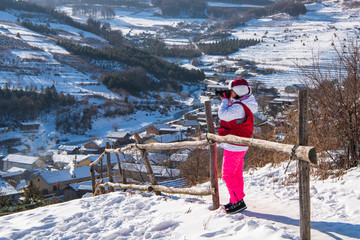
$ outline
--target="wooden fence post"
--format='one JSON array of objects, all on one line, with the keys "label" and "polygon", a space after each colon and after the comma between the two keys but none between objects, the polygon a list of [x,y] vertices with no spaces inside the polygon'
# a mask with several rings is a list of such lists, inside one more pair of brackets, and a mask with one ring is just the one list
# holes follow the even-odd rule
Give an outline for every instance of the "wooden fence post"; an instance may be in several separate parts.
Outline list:
[{"label": "wooden fence post", "polygon": [[[111,182],[113,182],[112,170],[111,163],[110,153],[106,153],[107,159],[107,168],[109,180]],[[111,186],[109,186],[109,192],[113,192],[114,190],[115,189]],[[106,149],[109,149],[110,147],[109,142],[106,142]]]},{"label": "wooden fence post", "polygon": [[[311,240],[311,225],[310,214],[311,210],[310,197],[310,163],[305,161],[299,160],[299,192],[300,214],[300,240]],[[308,93],[306,88],[299,90],[299,145],[306,146],[308,145]]]},{"label": "wooden fence post", "polygon": [[92,165],[90,165],[91,180],[92,184],[92,192],[94,195],[95,191],[95,183],[96,185],[95,180],[96,182],[95,177],[94,166]]},{"label": "wooden fence post", "polygon": [[[117,158],[118,165],[119,171],[119,175],[122,182],[122,183],[126,184],[127,183],[126,180],[125,173],[126,172],[122,171],[120,161],[119,154],[117,153],[115,153]],[[125,161],[125,156],[123,152],[122,155]]]},{"label": "wooden fence post", "polygon": [[[209,145],[211,146],[209,147],[210,153],[210,172],[211,186],[214,190],[214,194],[212,194],[213,206],[213,210],[215,210],[219,208],[220,207],[219,194],[218,182],[217,167],[217,152],[216,141]],[[215,129],[212,115],[211,106],[211,101],[205,101],[205,111],[207,126],[208,132],[211,133],[215,134]]]},{"label": "wooden fence post", "polygon": [[[145,150],[140,150],[144,163],[145,166],[147,170],[150,180],[150,181],[153,185],[157,185],[157,181],[156,180],[149,161],[148,162],[147,154]],[[136,143],[141,144],[141,141],[139,136],[138,133],[135,133],[134,136]],[[156,195],[161,195],[161,192],[157,191],[155,191]]]}]

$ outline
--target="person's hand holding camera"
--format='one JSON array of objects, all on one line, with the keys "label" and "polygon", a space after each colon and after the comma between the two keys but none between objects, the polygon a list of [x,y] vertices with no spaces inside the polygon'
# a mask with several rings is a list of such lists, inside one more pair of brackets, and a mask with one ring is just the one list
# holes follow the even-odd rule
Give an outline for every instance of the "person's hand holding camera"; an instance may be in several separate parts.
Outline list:
[{"label": "person's hand holding camera", "polygon": [[231,95],[230,91],[225,91],[222,93],[221,100],[226,99],[230,99]]}]

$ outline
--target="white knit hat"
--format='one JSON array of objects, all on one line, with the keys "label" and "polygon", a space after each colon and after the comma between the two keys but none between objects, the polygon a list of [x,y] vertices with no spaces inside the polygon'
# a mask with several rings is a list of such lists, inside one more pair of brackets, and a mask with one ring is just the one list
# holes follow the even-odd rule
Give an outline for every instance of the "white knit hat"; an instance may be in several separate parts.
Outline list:
[{"label": "white knit hat", "polygon": [[251,93],[251,90],[249,86],[247,81],[243,79],[237,79],[230,82],[228,87],[229,89],[234,91],[239,97],[241,97],[243,96]]}]

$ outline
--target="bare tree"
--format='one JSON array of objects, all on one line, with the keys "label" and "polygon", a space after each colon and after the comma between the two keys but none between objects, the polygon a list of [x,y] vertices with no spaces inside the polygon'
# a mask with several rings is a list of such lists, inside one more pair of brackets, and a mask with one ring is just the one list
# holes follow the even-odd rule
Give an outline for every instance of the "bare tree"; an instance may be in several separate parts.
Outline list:
[{"label": "bare tree", "polygon": [[333,44],[337,54],[335,60],[332,65],[327,67],[321,66],[315,57],[311,69],[303,68],[304,83],[310,88],[309,94],[309,98],[310,109],[309,114],[313,123],[310,127],[310,141],[314,144],[321,150],[327,151],[332,150],[342,150],[336,155],[331,155],[337,167],[344,168],[349,168],[357,165],[360,159],[359,143],[360,139],[360,55],[360,47],[356,40]]}]

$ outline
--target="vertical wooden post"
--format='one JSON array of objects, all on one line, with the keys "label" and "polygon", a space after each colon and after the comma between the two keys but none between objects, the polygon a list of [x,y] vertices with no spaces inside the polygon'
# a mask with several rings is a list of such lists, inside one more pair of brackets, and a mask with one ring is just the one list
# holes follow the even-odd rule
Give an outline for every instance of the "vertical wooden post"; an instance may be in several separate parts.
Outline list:
[{"label": "vertical wooden post", "polygon": [[[111,161],[110,157],[110,153],[108,152],[106,153],[107,159],[107,167],[109,182],[115,182],[113,181],[112,170]],[[111,186],[109,186],[109,192],[113,192],[114,190],[115,189]],[[106,142],[106,149],[109,149],[110,147],[109,142]]]},{"label": "vertical wooden post", "polygon": [[94,195],[95,191],[95,177],[94,168],[91,164],[90,167],[91,178],[92,186],[92,192]]},{"label": "vertical wooden post", "polygon": [[[145,150],[140,150],[144,163],[145,166],[147,170],[150,180],[150,181],[153,185],[157,185],[157,182],[154,175],[149,161],[148,162],[147,154]],[[136,143],[141,144],[140,135],[139,137],[138,133],[135,133],[134,136]],[[155,191],[156,196],[157,195],[161,195],[161,192],[157,191]]]},{"label": "vertical wooden post", "polygon": [[[218,182],[217,169],[217,149],[215,141],[214,143],[210,144],[210,149],[209,147],[210,155],[210,172],[211,186],[214,190],[214,194],[212,195],[213,205],[213,210],[215,210],[219,208],[220,207],[219,194]],[[206,101],[205,104],[205,111],[207,126],[208,132],[211,133],[215,134],[215,129],[212,115],[211,106],[211,101]]]},{"label": "vertical wooden post", "polygon": [[[310,197],[310,163],[303,161],[299,160],[299,192],[300,214],[300,240],[311,240],[311,225],[310,214],[311,210]],[[300,89],[299,94],[299,145],[306,146],[308,145],[308,94],[307,89]]]},{"label": "vertical wooden post", "polygon": [[[125,173],[122,171],[120,161],[119,155],[117,152],[116,154],[118,165],[119,171],[119,175],[121,179],[122,183],[126,184],[126,180]],[[125,156],[123,152],[122,154],[124,158],[125,161]]]}]

